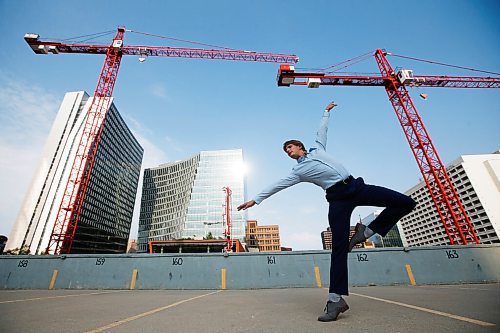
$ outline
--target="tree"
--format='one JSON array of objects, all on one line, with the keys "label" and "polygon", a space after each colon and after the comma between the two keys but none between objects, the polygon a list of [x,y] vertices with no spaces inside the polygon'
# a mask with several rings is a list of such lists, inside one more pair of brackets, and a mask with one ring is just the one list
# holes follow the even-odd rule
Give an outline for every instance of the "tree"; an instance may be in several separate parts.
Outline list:
[{"label": "tree", "polygon": [[26,245],[21,248],[18,248],[10,249],[4,252],[4,254],[9,255],[29,255],[30,253],[30,251],[29,246]]}]

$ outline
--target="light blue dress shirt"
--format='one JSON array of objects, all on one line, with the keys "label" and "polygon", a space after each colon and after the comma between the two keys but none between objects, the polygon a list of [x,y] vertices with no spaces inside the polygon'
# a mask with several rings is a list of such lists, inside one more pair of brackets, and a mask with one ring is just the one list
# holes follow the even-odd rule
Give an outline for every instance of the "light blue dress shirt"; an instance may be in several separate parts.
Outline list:
[{"label": "light blue dress shirt", "polygon": [[297,160],[297,164],[289,175],[261,191],[253,200],[258,204],[275,193],[301,182],[307,182],[315,184],[319,186],[325,190],[338,182],[347,178],[350,174],[345,167],[326,153],[326,148],[328,124],[330,112],[325,111],[321,120],[315,143],[315,148],[311,148],[308,153]]}]

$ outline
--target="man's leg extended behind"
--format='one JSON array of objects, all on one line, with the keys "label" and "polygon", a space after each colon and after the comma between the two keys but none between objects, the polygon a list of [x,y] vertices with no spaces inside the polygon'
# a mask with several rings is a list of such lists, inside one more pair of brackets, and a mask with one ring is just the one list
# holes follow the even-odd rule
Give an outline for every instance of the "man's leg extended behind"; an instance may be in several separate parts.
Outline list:
[{"label": "man's leg extended behind", "polygon": [[404,216],[411,212],[416,205],[416,202],[411,197],[393,190],[378,186],[365,184],[356,196],[356,206],[368,206],[387,207],[369,224],[369,228],[374,232],[384,237],[396,223]]}]

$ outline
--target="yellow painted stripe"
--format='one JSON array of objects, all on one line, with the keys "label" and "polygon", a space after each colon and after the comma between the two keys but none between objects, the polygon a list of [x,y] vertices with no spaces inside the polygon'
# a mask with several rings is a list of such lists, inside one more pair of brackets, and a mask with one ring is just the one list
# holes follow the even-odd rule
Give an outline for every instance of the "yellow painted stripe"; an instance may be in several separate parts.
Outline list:
[{"label": "yellow painted stripe", "polygon": [[355,293],[349,293],[353,295],[366,298],[384,302],[401,306],[417,310],[434,314],[454,319],[459,320],[478,325],[483,326],[496,326],[496,324],[482,321],[474,319],[461,316],[430,309],[412,305],[394,301],[374,297]]},{"label": "yellow painted stripe", "polygon": [[221,292],[221,290],[220,290],[206,294],[201,295],[187,299],[179,301],[175,303],[165,306],[161,307],[133,316],[112,323],[108,325],[97,328],[93,330],[88,331],[85,333],[98,333],[121,325],[150,315],[154,314],[172,307],[197,299],[204,297]]},{"label": "yellow painted stripe", "polygon": [[136,269],[134,269],[132,273],[132,277],[130,286],[130,290],[131,290],[135,289],[135,285],[136,283],[138,270]]},{"label": "yellow painted stripe", "polygon": [[224,268],[222,269],[221,270],[221,289],[224,290],[226,289],[226,269]]},{"label": "yellow painted stripe", "polygon": [[405,265],[408,276],[410,280],[410,284],[414,286],[416,285],[416,282],[414,276],[412,272],[411,266],[408,264]]},{"label": "yellow painted stripe", "polygon": [[318,266],[316,266],[314,267],[316,280],[317,286],[319,288],[323,287],[322,286],[321,281],[320,271]]},{"label": "yellow painted stripe", "polygon": [[49,290],[52,290],[54,286],[57,276],[58,272],[58,270],[54,270],[52,276],[49,287]]},{"label": "yellow painted stripe", "polygon": [[128,291],[126,290],[116,290],[118,291],[101,292],[87,293],[79,294],[61,295],[57,296],[41,297],[26,299],[13,300],[5,301],[0,301],[0,304],[11,303],[21,302],[30,301],[34,301],[50,299],[65,298],[70,297],[83,296],[96,295],[114,293]]}]

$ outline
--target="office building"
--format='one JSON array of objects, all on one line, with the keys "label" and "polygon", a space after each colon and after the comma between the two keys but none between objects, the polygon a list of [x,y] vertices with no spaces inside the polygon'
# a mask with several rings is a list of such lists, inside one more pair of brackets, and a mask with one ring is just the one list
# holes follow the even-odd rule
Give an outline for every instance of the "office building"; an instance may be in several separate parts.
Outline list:
[{"label": "office building", "polygon": [[[375,247],[400,247],[407,246],[403,242],[401,235],[402,233],[400,224],[399,222],[393,226],[385,236],[383,236],[376,234],[368,239],[373,243]],[[370,214],[361,220],[364,225],[368,226],[383,210],[379,209]]]},{"label": "office building", "polygon": [[[322,242],[324,251],[325,250],[331,250],[333,245],[333,234],[330,227],[327,227],[327,230],[322,231],[321,234]],[[374,245],[371,240],[371,239],[357,245],[356,244],[354,248],[372,248],[375,246]],[[350,226],[349,235],[349,239],[351,239],[355,232],[355,226]]]},{"label": "office building", "polygon": [[214,239],[225,238],[226,218],[224,214],[225,210],[226,195],[224,188],[229,187],[231,191],[230,199],[231,237],[243,241],[245,234],[245,212],[238,212],[236,208],[240,203],[244,202],[244,174],[243,153],[241,149],[232,150],[204,151],[188,159],[161,165],[155,168],[145,169],[144,173],[138,236],[138,252],[148,252],[148,242],[153,241],[184,239],[195,239],[200,240],[207,237],[210,233]]},{"label": "office building", "polygon": [[[492,154],[472,155],[463,155],[451,163],[447,168],[448,173],[456,189],[462,203],[470,219],[477,236],[482,244],[499,243],[500,225],[500,150]],[[409,246],[436,245],[444,245],[451,244],[436,210],[424,181],[422,181],[406,192],[419,204],[414,210],[400,221],[404,236]]]},{"label": "office building", "polygon": [[331,250],[332,248],[332,235],[331,228],[327,226],[327,230],[321,232],[321,236],[323,248],[325,250]]},{"label": "office building", "polygon": [[[105,121],[86,193],[81,209],[79,221],[75,233],[71,253],[125,253],[129,236],[143,153],[143,149],[128,128],[112,101],[111,102]],[[83,129],[88,109],[92,100],[84,91],[66,93],[43,150],[41,161],[35,174],[10,235],[6,249],[29,247],[31,255],[45,253],[52,232]]]},{"label": "office building", "polygon": [[266,225],[258,226],[257,220],[248,220],[247,223],[245,240],[246,238],[247,245],[249,252],[274,252],[281,251],[279,229],[279,225]]}]

